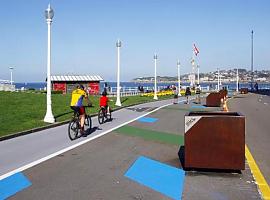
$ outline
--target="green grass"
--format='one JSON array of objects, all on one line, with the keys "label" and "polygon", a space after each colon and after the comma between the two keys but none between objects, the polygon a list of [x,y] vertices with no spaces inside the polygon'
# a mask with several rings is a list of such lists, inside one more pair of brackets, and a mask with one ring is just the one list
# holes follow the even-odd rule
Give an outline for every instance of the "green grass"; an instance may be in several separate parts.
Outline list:
[{"label": "green grass", "polygon": [[162,132],[155,131],[151,130],[144,129],[131,126],[124,126],[114,130],[118,133],[127,135],[131,136],[135,136],[140,137],[146,140],[151,140],[160,142],[165,143],[176,145],[183,145],[184,143],[184,138],[182,135],[178,135]]},{"label": "green grass", "polygon": [[[0,92],[0,137],[3,136],[22,131],[44,126],[49,124],[42,122],[46,112],[46,94],[44,94],[33,92]],[[71,94],[62,95],[64,94],[52,94],[52,108],[54,116],[57,122],[61,122],[70,119],[73,113],[70,108],[70,104]],[[123,106],[153,101],[153,97],[147,97],[133,96],[131,97],[122,97],[121,100]],[[86,110],[88,114],[94,114],[98,112],[99,108],[99,97],[95,96],[91,96],[90,99],[94,107]],[[111,108],[114,109],[115,98],[110,98],[114,101],[110,103]],[[165,96],[158,99],[166,99],[171,98],[171,96]]]}]

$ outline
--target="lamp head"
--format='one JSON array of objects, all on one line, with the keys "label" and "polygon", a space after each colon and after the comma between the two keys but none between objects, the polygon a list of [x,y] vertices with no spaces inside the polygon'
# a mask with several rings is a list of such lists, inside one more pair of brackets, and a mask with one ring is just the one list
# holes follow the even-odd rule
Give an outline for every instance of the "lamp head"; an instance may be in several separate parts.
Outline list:
[{"label": "lamp head", "polygon": [[121,41],[118,39],[116,43],[116,47],[121,47]]},{"label": "lamp head", "polygon": [[54,12],[49,3],[47,10],[46,8],[45,13],[45,17],[47,21],[52,21],[52,19],[54,16]]}]

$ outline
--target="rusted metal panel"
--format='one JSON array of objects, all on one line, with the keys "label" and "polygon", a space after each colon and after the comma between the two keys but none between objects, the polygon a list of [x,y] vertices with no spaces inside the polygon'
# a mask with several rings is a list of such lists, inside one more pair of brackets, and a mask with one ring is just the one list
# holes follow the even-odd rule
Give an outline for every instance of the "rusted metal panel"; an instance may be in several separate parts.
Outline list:
[{"label": "rusted metal panel", "polygon": [[227,92],[228,94],[227,90],[224,89],[219,91],[220,95],[220,98],[224,98],[227,97]]},{"label": "rusted metal panel", "polygon": [[211,92],[206,98],[206,106],[211,107],[219,107],[221,102],[221,100],[220,93],[218,92]]},{"label": "rusted metal panel", "polygon": [[245,170],[245,117],[239,113],[233,112],[190,112],[185,117],[185,163],[185,168],[217,169],[241,170]]},{"label": "rusted metal panel", "polygon": [[248,88],[240,88],[240,93],[243,94],[247,94],[248,92]]}]

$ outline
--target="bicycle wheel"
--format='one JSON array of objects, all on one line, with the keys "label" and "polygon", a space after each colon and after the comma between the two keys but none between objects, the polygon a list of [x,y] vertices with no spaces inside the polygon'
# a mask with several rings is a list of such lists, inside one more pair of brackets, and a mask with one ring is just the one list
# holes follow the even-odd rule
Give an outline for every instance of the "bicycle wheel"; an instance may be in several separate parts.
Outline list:
[{"label": "bicycle wheel", "polygon": [[75,140],[78,136],[79,124],[77,119],[72,119],[69,123],[68,129],[68,133],[70,140]]},{"label": "bicycle wheel", "polygon": [[104,122],[104,113],[103,109],[100,109],[98,115],[98,120],[99,124],[103,124]]},{"label": "bicycle wheel", "polygon": [[91,116],[87,115],[86,115],[85,119],[84,128],[86,133],[89,133],[92,127],[92,123]]}]

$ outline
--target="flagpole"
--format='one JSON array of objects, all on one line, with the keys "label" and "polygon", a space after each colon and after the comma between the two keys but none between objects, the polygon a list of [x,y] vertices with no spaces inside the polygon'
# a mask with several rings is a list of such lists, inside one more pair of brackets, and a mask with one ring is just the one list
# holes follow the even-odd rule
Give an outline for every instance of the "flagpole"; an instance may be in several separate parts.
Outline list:
[{"label": "flagpole", "polygon": [[194,70],[195,62],[195,58],[194,54],[195,54],[193,49],[192,58],[192,64],[191,62],[192,66],[192,69],[190,78],[191,80],[190,81],[190,85],[191,87],[194,86],[194,80],[195,82],[194,77]]}]

